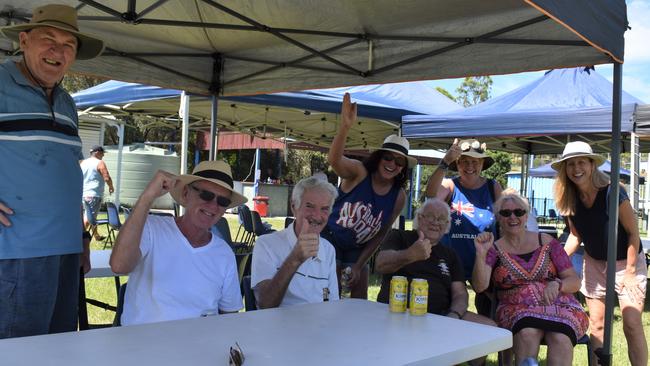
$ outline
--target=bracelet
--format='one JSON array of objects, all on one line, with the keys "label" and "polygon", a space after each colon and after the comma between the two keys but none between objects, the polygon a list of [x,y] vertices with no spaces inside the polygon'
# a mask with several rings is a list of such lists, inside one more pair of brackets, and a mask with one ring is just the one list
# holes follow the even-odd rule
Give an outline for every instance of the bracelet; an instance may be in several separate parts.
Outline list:
[{"label": "bracelet", "polygon": [[459,320],[462,319],[463,315],[457,311],[453,310],[450,310],[447,315],[451,314],[455,314],[458,318]]},{"label": "bracelet", "polygon": [[438,168],[443,170],[447,170],[449,169],[449,165],[443,160],[441,159],[440,163],[438,164]]}]

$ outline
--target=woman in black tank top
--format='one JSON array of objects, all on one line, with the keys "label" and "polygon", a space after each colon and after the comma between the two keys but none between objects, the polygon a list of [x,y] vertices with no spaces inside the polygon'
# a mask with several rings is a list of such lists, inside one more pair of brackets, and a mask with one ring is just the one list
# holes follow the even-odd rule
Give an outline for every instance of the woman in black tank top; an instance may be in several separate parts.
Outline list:
[{"label": "woman in black tank top", "polygon": [[[609,178],[596,168],[604,163],[604,157],[593,153],[591,147],[584,142],[576,141],[566,145],[561,159],[551,165],[558,173],[555,183],[555,203],[561,214],[568,217],[570,232],[564,249],[571,256],[582,242],[585,248],[583,281],[581,291],[585,296],[589,310],[591,326],[591,339],[594,350],[602,347],[604,334],[603,323],[605,311],[605,300],[607,257],[607,229],[609,220],[607,211],[610,188]],[[618,197],[619,211],[616,276],[616,290],[621,308],[630,361],[632,365],[648,365],[648,348],[643,328],[642,317],[647,281],[647,267],[644,258],[635,214],[623,187]]]}]

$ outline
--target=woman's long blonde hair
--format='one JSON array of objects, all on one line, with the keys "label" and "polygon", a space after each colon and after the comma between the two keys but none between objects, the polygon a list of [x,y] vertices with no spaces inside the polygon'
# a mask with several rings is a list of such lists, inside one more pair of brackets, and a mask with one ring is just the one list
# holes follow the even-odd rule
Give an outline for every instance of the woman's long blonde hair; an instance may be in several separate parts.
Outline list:
[{"label": "woman's long blonde hair", "polygon": [[[577,186],[569,179],[566,170],[567,161],[563,161],[560,166],[560,169],[555,180],[553,189],[554,193],[555,205],[561,215],[566,216],[575,214],[577,198],[579,194]],[[607,186],[610,182],[609,176],[597,169],[593,159],[588,159],[591,161],[592,167],[591,184],[597,189]]]}]

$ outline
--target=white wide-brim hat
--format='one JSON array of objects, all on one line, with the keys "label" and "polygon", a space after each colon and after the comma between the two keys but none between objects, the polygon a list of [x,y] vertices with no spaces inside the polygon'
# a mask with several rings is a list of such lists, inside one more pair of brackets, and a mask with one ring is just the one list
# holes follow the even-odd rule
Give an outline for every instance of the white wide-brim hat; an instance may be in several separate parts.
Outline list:
[{"label": "white wide-brim hat", "polygon": [[[474,139],[466,139],[458,142],[458,145],[461,149],[461,156],[467,156],[480,159],[483,159],[482,170],[484,170],[488,168],[494,164],[494,159],[486,153],[487,149],[485,142],[481,144],[478,140]],[[449,164],[449,169],[453,171],[457,171],[457,163],[458,162],[454,161]]]},{"label": "white wide-brim hat", "polygon": [[32,15],[31,22],[0,28],[0,31],[8,38],[16,42],[20,42],[19,38],[19,34],[33,29],[39,27],[51,27],[73,34],[78,40],[76,59],[82,60],[91,59],[98,56],[103,52],[104,47],[104,43],[101,39],[80,32],[77,23],[77,9],[66,5],[51,4],[35,8]]},{"label": "white wide-brim hat", "polygon": [[563,151],[561,158],[551,164],[552,169],[559,171],[564,161],[572,158],[579,157],[587,157],[594,161],[596,167],[600,166],[605,162],[605,158],[598,154],[593,153],[593,151],[590,145],[582,141],[576,141],[567,143]]},{"label": "white wide-brim hat", "polygon": [[177,181],[174,187],[170,192],[171,195],[177,203],[184,206],[185,203],[182,197],[183,190],[186,185],[200,180],[204,180],[218,185],[228,190],[232,193],[231,198],[231,203],[227,208],[235,207],[247,202],[247,198],[234,190],[233,180],[230,166],[225,161],[218,160],[214,161],[204,161],[199,163],[194,169],[192,174],[186,174],[178,176]]},{"label": "white wide-brim hat", "polygon": [[406,138],[393,134],[386,137],[382,145],[378,150],[389,151],[405,157],[407,160],[408,168],[413,168],[417,163],[417,159],[413,157],[408,155],[408,153],[410,146],[408,141]]}]

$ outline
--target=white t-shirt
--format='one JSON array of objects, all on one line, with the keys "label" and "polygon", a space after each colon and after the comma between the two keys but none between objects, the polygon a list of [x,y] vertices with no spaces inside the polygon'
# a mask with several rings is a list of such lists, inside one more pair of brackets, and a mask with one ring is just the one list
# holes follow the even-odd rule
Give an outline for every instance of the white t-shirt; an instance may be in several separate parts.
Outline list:
[{"label": "white t-shirt", "polygon": [[[329,300],[339,300],[338,283],[336,272],[336,259],[334,247],[326,239],[320,238],[319,245],[318,259],[308,259],[300,265],[290,282],[280,307],[306,303],[315,303],[323,301],[323,288],[329,288]],[[272,279],[293,249],[297,242],[293,223],[285,229],[258,237],[253,250],[251,273],[251,286],[254,290],[257,298],[258,291],[255,287],[262,281]]]},{"label": "white t-shirt", "polygon": [[214,314],[220,310],[226,312],[237,311],[243,307],[234,253],[230,247],[221,239],[213,235],[211,240],[207,245],[197,248],[192,247],[176,225],[174,218],[150,215],[145,223],[140,244],[141,258],[134,270],[130,273],[121,320],[122,325],[129,325],[198,317],[204,314]]}]

